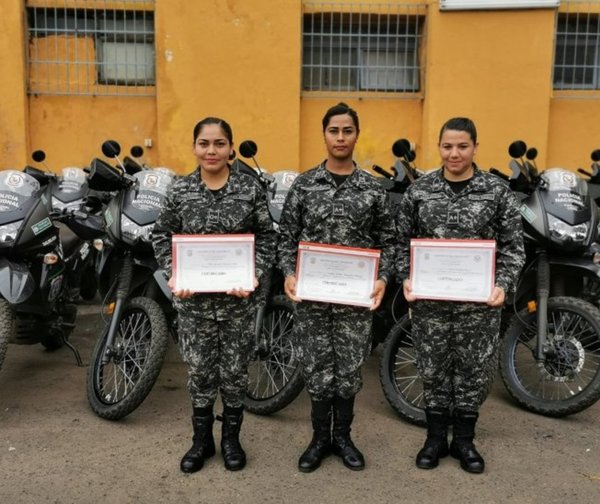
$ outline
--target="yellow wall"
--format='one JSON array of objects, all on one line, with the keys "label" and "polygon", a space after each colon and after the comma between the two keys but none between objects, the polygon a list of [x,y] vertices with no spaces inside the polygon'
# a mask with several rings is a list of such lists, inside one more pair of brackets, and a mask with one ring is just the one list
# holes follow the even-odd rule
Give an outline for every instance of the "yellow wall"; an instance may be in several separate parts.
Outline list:
[{"label": "yellow wall", "polygon": [[256,159],[271,172],[281,166],[295,168],[299,166],[300,93],[299,84],[301,47],[300,0],[269,0],[262,1],[232,0],[204,0],[200,2],[185,0],[158,1],[156,9],[158,101],[157,112],[162,163],[186,172],[194,167],[192,130],[197,121],[208,115],[225,118],[232,126],[236,143],[249,138],[255,140],[260,148]]},{"label": "yellow wall", "polygon": [[472,118],[477,126],[480,145],[476,161],[483,167],[494,166],[502,170],[508,162],[507,148],[511,141],[520,138],[539,149],[542,164],[547,152],[546,145],[548,132],[555,11],[551,10],[522,10],[498,11],[442,12],[432,7],[428,14],[426,80],[422,143],[426,154],[422,159],[427,168],[438,164],[439,158],[436,148],[440,128],[447,119],[454,116],[466,116]]},{"label": "yellow wall", "polygon": [[[358,110],[362,132],[356,152],[357,161],[366,169],[375,163],[387,168],[394,162],[390,147],[397,138],[407,138],[416,144],[418,166],[429,169],[438,165],[437,138],[441,123],[455,115],[471,116],[478,126],[480,147],[477,159],[481,166],[505,169],[508,161],[507,145],[518,137],[540,150],[540,166],[588,167],[590,150],[600,147],[600,92],[589,93],[581,100],[554,94],[551,81],[556,10],[551,9],[488,11],[439,12],[437,0],[410,0],[403,3],[428,3],[423,52],[423,88],[421,93],[406,96],[346,95],[324,97],[301,91],[302,0],[156,0],[156,97],[58,96],[28,96],[26,90],[24,0],[3,0],[0,21],[0,60],[7,71],[0,72],[0,152],[3,166],[21,166],[27,162],[31,151],[40,148],[48,152],[48,166],[55,169],[68,165],[83,165],[99,153],[99,144],[108,137],[118,140],[125,150],[150,138],[154,144],[144,157],[149,164],[169,166],[183,173],[193,168],[192,129],[196,122],[207,115],[222,116],[232,124],[236,143],[249,137],[259,144],[258,160],[265,169],[309,169],[325,157],[320,120],[328,107],[343,100]],[[41,6],[52,5],[51,0],[44,0]]]},{"label": "yellow wall", "polygon": [[0,79],[0,168],[20,168],[24,165],[28,150],[28,134],[27,97],[25,91],[25,68],[23,24],[23,12],[19,1],[4,1],[0,17],[0,60],[1,64]]}]

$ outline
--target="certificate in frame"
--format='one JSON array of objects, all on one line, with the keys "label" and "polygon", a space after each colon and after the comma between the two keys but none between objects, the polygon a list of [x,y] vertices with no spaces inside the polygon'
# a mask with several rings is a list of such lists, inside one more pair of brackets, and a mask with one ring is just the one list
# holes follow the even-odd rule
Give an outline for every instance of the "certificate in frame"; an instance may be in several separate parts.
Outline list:
[{"label": "certificate in frame", "polygon": [[173,277],[175,281],[175,290],[182,290],[186,289],[198,293],[207,293],[226,292],[233,289],[254,290],[255,266],[255,238],[253,234],[225,234],[221,235],[172,235],[172,259]]},{"label": "certificate in frame", "polygon": [[412,239],[410,246],[410,274],[412,293],[420,299],[479,302],[486,302],[493,290],[495,281],[495,258],[496,244],[495,240],[456,239]]},{"label": "certificate in frame", "polygon": [[379,250],[306,242],[299,242],[298,249],[296,276],[296,295],[300,298],[306,300],[366,307],[370,307],[372,303],[371,294],[377,279],[380,254]]}]

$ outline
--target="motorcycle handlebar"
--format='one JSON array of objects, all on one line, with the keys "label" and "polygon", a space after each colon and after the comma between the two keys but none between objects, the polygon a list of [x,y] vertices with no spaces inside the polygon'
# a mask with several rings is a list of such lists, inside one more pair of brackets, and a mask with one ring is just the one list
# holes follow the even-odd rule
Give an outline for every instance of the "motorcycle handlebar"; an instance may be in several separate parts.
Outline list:
[{"label": "motorcycle handlebar", "polygon": [[392,179],[395,177],[389,172],[380,166],[373,164],[372,167],[373,171],[385,177]]}]

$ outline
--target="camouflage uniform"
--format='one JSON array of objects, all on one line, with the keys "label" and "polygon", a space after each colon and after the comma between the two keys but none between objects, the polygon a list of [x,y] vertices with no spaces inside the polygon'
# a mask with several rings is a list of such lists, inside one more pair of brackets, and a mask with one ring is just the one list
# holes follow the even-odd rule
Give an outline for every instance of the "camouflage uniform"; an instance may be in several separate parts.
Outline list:
[{"label": "camouflage uniform", "polygon": [[[441,169],[423,176],[409,187],[400,205],[400,216],[398,220],[400,250],[399,254],[398,275],[401,280],[408,278],[410,267],[410,238],[481,239],[496,240],[496,284],[508,294],[514,287],[525,258],[518,203],[513,193],[499,178],[475,168],[473,177],[462,191],[456,194],[445,180]],[[428,408],[435,409],[453,407],[467,411],[477,411],[487,396],[496,370],[501,310],[481,303],[419,300],[411,304],[413,332],[419,372],[423,381],[425,402]]]},{"label": "camouflage uniform", "polygon": [[[366,248],[380,248],[379,278],[386,280],[391,276],[393,267],[395,226],[388,197],[374,177],[357,167],[339,187],[323,164],[302,174],[296,178],[287,196],[280,222],[280,241],[278,251],[279,266],[286,277],[295,274],[298,243],[302,241]],[[368,309],[344,305],[304,301],[297,305],[294,325],[295,341],[303,367],[303,372],[309,394],[316,400],[328,400],[336,396],[347,398],[354,396],[362,386],[360,368],[370,351],[372,314]]]},{"label": "camouflage uniform", "polygon": [[[174,298],[174,304],[178,311],[180,351],[189,368],[188,385],[194,407],[200,408],[213,405],[219,388],[226,406],[241,407],[247,386],[247,371],[253,339],[254,313],[253,295],[245,299],[221,293],[196,294],[186,299]],[[256,276],[261,282],[261,275],[270,268],[275,252],[276,237],[268,211],[265,193],[260,183],[248,175],[232,168],[227,184],[215,195],[201,182],[198,168],[190,175],[178,178],[171,186],[153,232],[153,244],[158,264],[171,276],[172,245],[171,238],[173,234],[242,234],[249,233],[255,235],[255,258]]]}]

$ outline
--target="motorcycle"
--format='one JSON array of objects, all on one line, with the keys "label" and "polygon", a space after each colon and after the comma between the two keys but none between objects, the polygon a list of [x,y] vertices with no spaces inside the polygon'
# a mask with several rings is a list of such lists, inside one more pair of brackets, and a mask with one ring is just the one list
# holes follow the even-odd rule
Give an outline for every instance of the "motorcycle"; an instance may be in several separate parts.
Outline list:
[{"label": "motorcycle", "polygon": [[[585,181],[572,172],[561,168],[554,168],[538,173],[535,163],[536,151],[528,149],[524,142],[518,140],[509,146],[511,177],[506,176],[497,170],[493,171],[507,182],[520,198],[526,253],[526,265],[521,273],[515,293],[508,299],[503,312],[502,339],[500,350],[500,373],[505,387],[516,402],[527,410],[548,416],[559,417],[582,411],[600,398],[600,310],[580,297],[587,281],[600,279],[600,269],[589,250],[597,236],[598,209],[589,195]],[[412,340],[410,318],[404,317],[392,330],[381,359],[382,382],[394,399],[394,407],[403,418],[418,425],[425,425],[422,386],[414,365],[414,356],[405,356],[405,350]]]},{"label": "motorcycle", "polygon": [[[47,185],[47,196],[50,200],[51,209],[55,213],[67,213],[75,211],[87,214],[90,226],[94,226],[94,232],[88,229],[83,231],[87,238],[78,235],[67,225],[61,221],[54,222],[59,230],[59,235],[63,250],[64,258],[68,281],[70,299],[76,303],[82,300],[89,301],[93,299],[97,292],[97,282],[95,271],[96,251],[91,242],[103,234],[102,223],[99,217],[102,206],[102,195],[90,190],[87,184],[87,175],[84,169],[77,167],[67,167],[62,169],[60,176],[50,176]],[[31,155],[35,162],[42,163],[45,159],[45,153],[39,149]]]},{"label": "motorcycle", "polygon": [[123,418],[139,406],[151,390],[161,370],[168,347],[169,333],[176,340],[176,319],[166,276],[155,261],[151,240],[151,231],[158,216],[168,188],[175,174],[167,168],[146,169],[129,157],[119,161],[120,147],[116,141],[106,141],[102,147],[104,156],[116,159],[120,168],[116,169],[98,158],[92,161],[87,181],[91,188],[114,194],[104,211],[103,215],[107,237],[103,242],[97,268],[105,305],[110,301],[111,316],[93,349],[87,375],[87,397],[91,408],[100,417],[112,420]]},{"label": "motorcycle", "polygon": [[0,172],[0,367],[3,362],[9,342],[19,344],[33,344],[40,343],[49,350],[55,350],[65,345],[71,349],[79,366],[83,363],[76,348],[69,342],[68,337],[74,327],[77,309],[69,294],[70,288],[63,244],[56,224],[62,222],[84,239],[91,239],[98,231],[98,222],[92,216],[75,209],[58,209],[52,207],[52,189],[57,177],[33,167],[26,167],[24,171],[6,170]]},{"label": "motorcycle", "polygon": [[[271,414],[284,408],[296,398],[304,387],[300,368],[300,364],[293,346],[292,335],[294,316],[294,304],[283,293],[283,276],[277,268],[272,268],[265,276],[255,294],[257,298],[257,306],[253,354],[248,368],[249,382],[244,403],[246,409],[253,413],[263,415]],[[232,167],[257,178],[266,191],[269,212],[275,228],[277,229],[286,195],[298,173],[293,171],[283,170],[271,174],[261,169],[255,159],[258,149],[257,144],[249,139],[240,143],[239,152],[242,157],[252,160],[256,168],[253,168],[239,158],[234,159]]]}]

